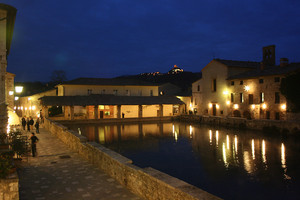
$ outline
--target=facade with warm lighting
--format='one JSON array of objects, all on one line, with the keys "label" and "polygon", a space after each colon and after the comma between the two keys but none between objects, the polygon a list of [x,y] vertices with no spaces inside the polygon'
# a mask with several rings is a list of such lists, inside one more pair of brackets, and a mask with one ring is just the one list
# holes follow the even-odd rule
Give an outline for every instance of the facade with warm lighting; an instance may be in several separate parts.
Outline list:
[{"label": "facade with warm lighting", "polygon": [[235,61],[227,60],[213,59],[207,66],[202,69],[202,78],[192,84],[192,102],[194,110],[196,110],[199,115],[225,116],[231,115],[231,107],[234,106],[230,100],[231,100],[230,94],[232,93],[231,89],[229,86],[227,78],[234,75],[256,68],[260,64],[256,62],[251,62]]},{"label": "facade with warm lighting", "polygon": [[263,119],[286,120],[287,101],[280,91],[280,84],[283,78],[290,73],[300,70],[300,63],[288,63],[288,59],[284,58],[280,59],[280,66],[275,66],[275,46],[271,45],[263,48],[263,60],[261,63],[257,62],[225,60],[215,59],[208,64],[202,71],[202,78],[199,80],[193,83],[192,89],[193,93],[194,105],[200,115],[218,116],[227,117],[241,117],[249,119]]},{"label": "facade with warm lighting", "polygon": [[7,103],[6,80],[6,79],[7,57],[8,56],[12,39],[13,30],[15,19],[16,14],[16,10],[14,7],[4,4],[0,3],[0,133],[2,133],[6,132],[8,119],[7,114]]},{"label": "facade with warm lighting", "polygon": [[6,96],[8,107],[10,107],[12,109],[14,108],[14,104],[15,94],[14,96],[15,91],[14,84],[14,80],[15,74],[7,72],[6,73]]}]

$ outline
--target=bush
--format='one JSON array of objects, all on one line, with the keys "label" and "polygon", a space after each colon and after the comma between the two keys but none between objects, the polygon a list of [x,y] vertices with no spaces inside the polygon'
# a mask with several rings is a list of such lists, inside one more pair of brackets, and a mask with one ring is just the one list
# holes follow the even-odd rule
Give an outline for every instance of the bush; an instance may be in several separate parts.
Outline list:
[{"label": "bush", "polygon": [[4,152],[0,154],[0,178],[5,178],[9,175],[10,171],[13,167],[13,152],[11,151],[6,151],[8,152]]}]

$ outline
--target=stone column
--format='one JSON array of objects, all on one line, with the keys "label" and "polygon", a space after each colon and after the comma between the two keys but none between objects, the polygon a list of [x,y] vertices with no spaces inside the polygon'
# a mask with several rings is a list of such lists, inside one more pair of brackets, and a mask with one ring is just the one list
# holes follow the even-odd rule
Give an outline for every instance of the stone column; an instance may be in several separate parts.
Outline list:
[{"label": "stone column", "polygon": [[138,118],[142,118],[143,116],[143,109],[142,105],[139,105],[138,108]]},{"label": "stone column", "polygon": [[117,118],[120,119],[121,117],[121,105],[117,105]]},{"label": "stone column", "polygon": [[70,106],[70,119],[73,120],[74,120],[74,106]]},{"label": "stone column", "polygon": [[45,118],[48,118],[49,116],[48,107],[47,106],[43,106],[43,114]]},{"label": "stone column", "polygon": [[7,65],[5,53],[6,52],[0,51],[0,133],[6,133],[7,124],[8,120],[7,110],[6,89],[5,85],[6,73],[6,67]]},{"label": "stone column", "polygon": [[159,106],[159,117],[163,117],[163,105],[161,103]]},{"label": "stone column", "polygon": [[94,119],[98,119],[98,114],[99,110],[98,112],[98,106],[94,106]]}]

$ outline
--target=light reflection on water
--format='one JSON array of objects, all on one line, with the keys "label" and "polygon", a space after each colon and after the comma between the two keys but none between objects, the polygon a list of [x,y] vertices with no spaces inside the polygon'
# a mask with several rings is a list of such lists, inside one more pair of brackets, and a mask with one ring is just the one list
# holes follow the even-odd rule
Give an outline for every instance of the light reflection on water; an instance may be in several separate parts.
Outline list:
[{"label": "light reflection on water", "polygon": [[[86,126],[68,126],[75,131],[80,127],[81,132],[91,141],[95,141],[104,145],[116,151],[133,160],[135,164],[141,167],[146,167],[150,166],[204,189],[211,193],[227,199],[283,199],[293,199],[300,195],[298,190],[299,184],[300,172],[298,168],[299,148],[299,142],[283,141],[278,137],[270,137],[262,136],[262,134],[249,131],[237,131],[225,129],[214,129],[207,127],[194,126],[189,124],[177,123],[163,123],[161,124],[144,124],[114,125],[106,126],[102,125]],[[286,154],[290,153],[290,157]]]}]

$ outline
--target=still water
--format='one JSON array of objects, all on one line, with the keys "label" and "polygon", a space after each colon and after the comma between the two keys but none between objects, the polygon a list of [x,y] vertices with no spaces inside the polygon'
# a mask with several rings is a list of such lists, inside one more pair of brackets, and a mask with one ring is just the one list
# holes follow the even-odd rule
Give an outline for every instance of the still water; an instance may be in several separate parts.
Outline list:
[{"label": "still water", "polygon": [[300,199],[300,160],[300,141],[294,138],[283,139],[279,136],[267,136],[259,132],[249,131],[241,131],[222,128],[217,129],[212,127],[204,126],[198,126],[182,123],[162,123],[158,124],[102,125],[68,125],[70,129],[77,131],[80,128],[81,133],[87,137],[89,141],[95,141],[131,159],[135,165],[142,167],[150,167],[154,168],[192,184],[222,198],[229,199]]}]

